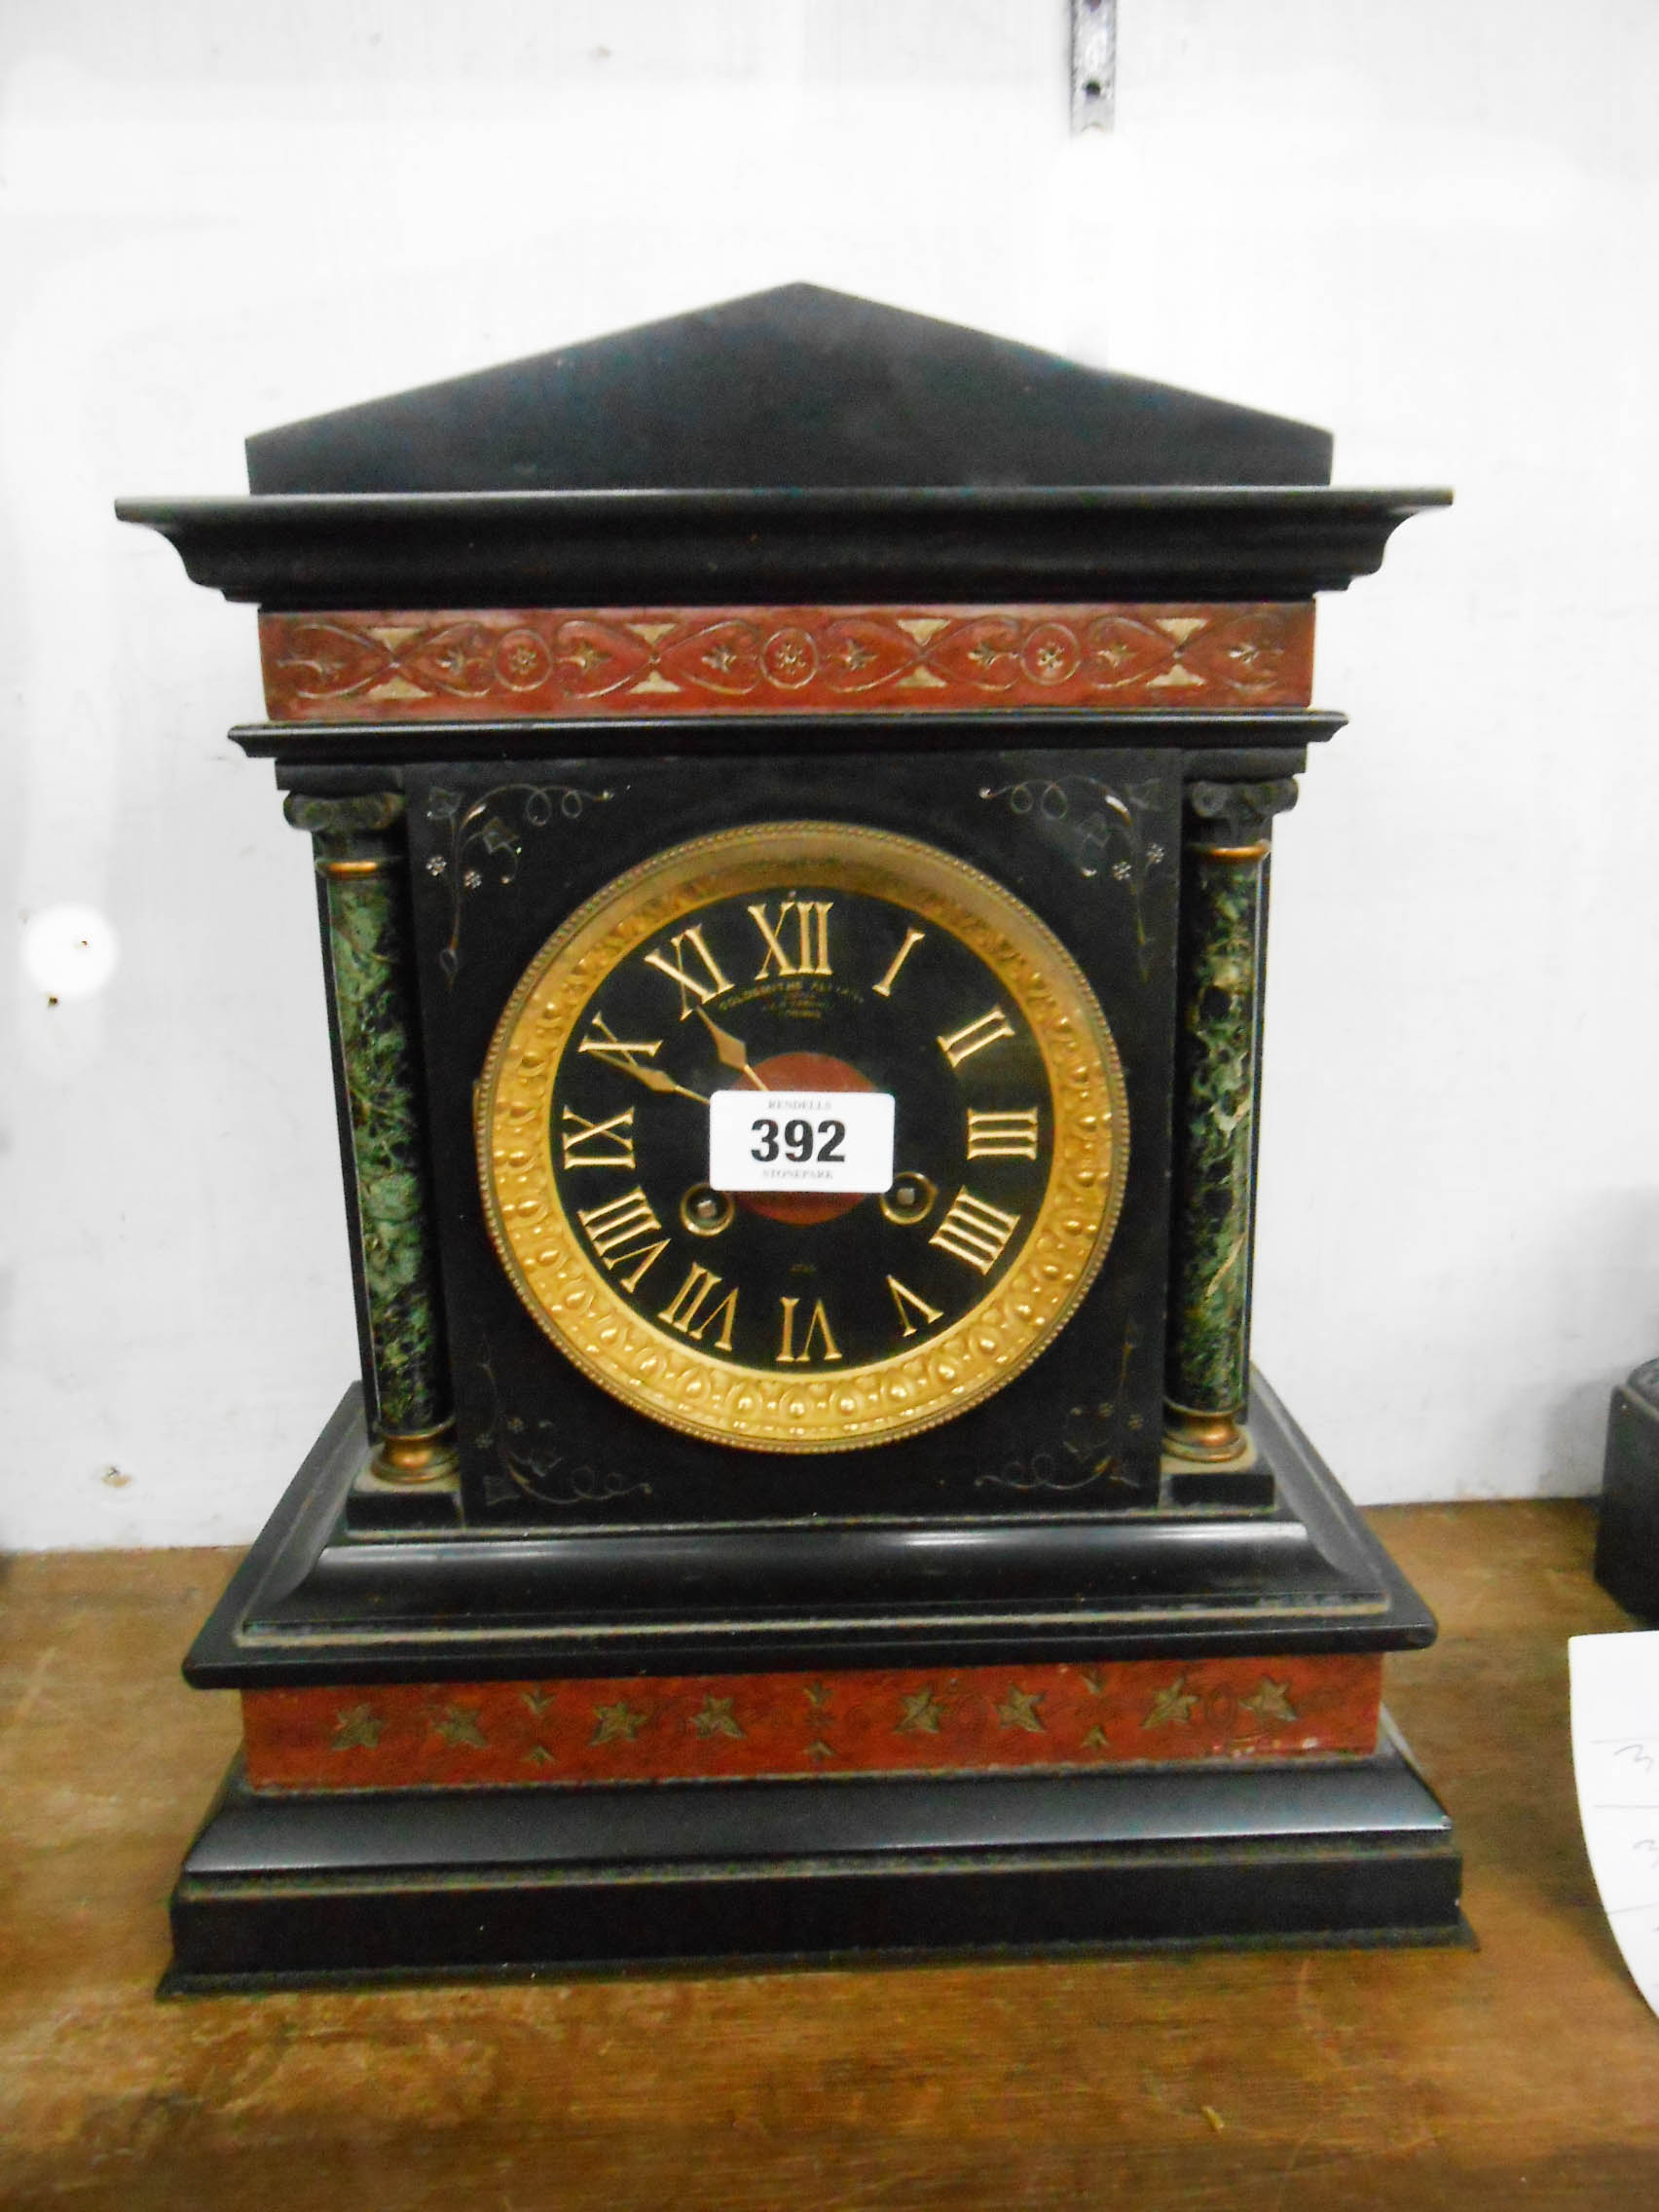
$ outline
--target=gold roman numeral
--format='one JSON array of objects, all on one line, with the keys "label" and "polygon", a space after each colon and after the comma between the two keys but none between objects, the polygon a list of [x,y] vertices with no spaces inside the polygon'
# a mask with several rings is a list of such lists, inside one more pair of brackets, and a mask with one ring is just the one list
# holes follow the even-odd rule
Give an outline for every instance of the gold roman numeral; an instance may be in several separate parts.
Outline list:
[{"label": "gold roman numeral", "polygon": [[662,1041],[624,1041],[617,1038],[603,1015],[595,1012],[588,1035],[578,1043],[578,1053],[596,1055],[607,1063],[619,1066],[631,1074],[641,1074],[644,1065],[660,1051]]},{"label": "gold roman numeral", "polygon": [[910,953],[924,939],[926,933],[912,926],[882,978],[873,987],[874,995],[889,997],[903,966]]},{"label": "gold roman numeral", "polygon": [[647,1270],[668,1246],[668,1237],[643,1246],[636,1240],[660,1231],[661,1225],[643,1191],[637,1186],[632,1192],[603,1205],[578,1211],[577,1218],[608,1272],[629,1260],[637,1263],[627,1275],[617,1277],[623,1288],[633,1292]]},{"label": "gold roman numeral", "polygon": [[900,1318],[902,1336],[907,1337],[917,1332],[917,1323],[909,1317],[912,1312],[920,1315],[923,1325],[929,1326],[940,1320],[942,1309],[934,1308],[895,1277],[888,1274],[886,1280]]},{"label": "gold roman numeral", "polygon": [[930,1242],[963,1261],[984,1276],[1001,1257],[1021,1217],[1006,1213],[962,1189]]},{"label": "gold roman numeral", "polygon": [[[775,927],[763,903],[750,905],[747,910],[761,934],[765,948],[756,981],[764,980],[773,970],[785,977],[805,974],[829,976],[832,973],[829,956],[829,919],[833,902],[786,901],[780,904]],[[791,912],[795,916],[797,942],[796,956],[793,959],[781,940]]]},{"label": "gold roman numeral", "polygon": [[731,1351],[731,1335],[739,1293],[734,1286],[722,1302],[709,1304],[722,1278],[699,1263],[693,1263],[682,1285],[667,1307],[660,1310],[658,1318],[698,1343],[718,1321],[721,1326],[715,1342],[719,1351]]},{"label": "gold roman numeral", "polygon": [[967,1110],[967,1158],[971,1161],[981,1158],[1015,1158],[1035,1161],[1038,1153],[1038,1109],[989,1112],[971,1109]]},{"label": "gold roman numeral", "polygon": [[640,1235],[658,1231],[662,1226],[642,1189],[637,1186],[630,1193],[603,1205],[578,1211],[578,1219],[601,1260],[611,1266],[610,1254]]},{"label": "gold roman numeral", "polygon": [[940,1035],[937,1040],[953,1069],[957,1069],[973,1055],[1001,1040],[1013,1036],[1015,1032],[1001,1007],[996,1007],[949,1036]]},{"label": "gold roman numeral", "polygon": [[821,1340],[820,1359],[826,1363],[839,1361],[842,1356],[834,1341],[822,1300],[816,1302],[799,1349],[793,1349],[794,1314],[799,1301],[795,1298],[781,1298],[781,1347],[776,1357],[778,1364],[809,1363],[813,1360],[815,1340]]},{"label": "gold roman numeral", "polygon": [[[687,1019],[697,1007],[727,992],[733,987],[706,944],[700,927],[695,925],[676,934],[671,940],[673,959],[660,950],[645,954],[645,962],[669,977],[679,988],[682,1008],[681,1020]],[[686,972],[687,944],[702,974]]]},{"label": "gold roman numeral", "polygon": [[635,1111],[631,1107],[600,1123],[590,1122],[567,1106],[562,1111],[561,1138],[564,1169],[598,1168],[632,1169],[636,1166],[632,1131]]}]

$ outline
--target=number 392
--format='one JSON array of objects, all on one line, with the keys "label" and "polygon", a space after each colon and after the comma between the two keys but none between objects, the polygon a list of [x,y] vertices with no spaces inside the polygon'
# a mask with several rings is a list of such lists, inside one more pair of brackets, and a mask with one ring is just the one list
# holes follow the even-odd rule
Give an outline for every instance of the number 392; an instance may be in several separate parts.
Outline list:
[{"label": "number 392", "polygon": [[840,1148],[845,1136],[845,1124],[830,1118],[815,1124],[802,1117],[793,1118],[781,1124],[768,1116],[754,1119],[751,1130],[758,1140],[751,1149],[751,1157],[761,1163],[770,1163],[783,1157],[797,1164],[815,1159],[819,1161],[840,1163],[845,1160]]}]

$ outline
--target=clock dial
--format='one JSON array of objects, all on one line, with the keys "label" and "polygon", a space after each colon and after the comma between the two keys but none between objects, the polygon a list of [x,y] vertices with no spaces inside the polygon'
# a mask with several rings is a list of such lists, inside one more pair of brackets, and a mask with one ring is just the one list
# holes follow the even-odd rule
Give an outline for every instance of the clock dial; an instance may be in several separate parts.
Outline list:
[{"label": "clock dial", "polygon": [[[1082,974],[1045,925],[992,880],[937,849],[898,835],[830,823],[781,823],[708,836],[675,848],[620,878],[569,919],[532,962],[499,1021],[476,1096],[481,1187],[496,1247],[527,1308],[556,1344],[597,1382],[651,1417],[723,1445],[819,1452],[890,1441],[955,1416],[1014,1377],[1063,1325],[1099,1269],[1121,1205],[1128,1134],[1121,1068],[1108,1026]],[[847,1138],[833,1099],[864,1091],[894,1099],[893,1174],[879,1192],[824,1187]],[[743,1192],[710,1184],[709,1098],[719,1089],[755,1093],[751,1156],[796,1185]],[[772,1108],[780,1093],[816,1100],[812,1119]]]}]

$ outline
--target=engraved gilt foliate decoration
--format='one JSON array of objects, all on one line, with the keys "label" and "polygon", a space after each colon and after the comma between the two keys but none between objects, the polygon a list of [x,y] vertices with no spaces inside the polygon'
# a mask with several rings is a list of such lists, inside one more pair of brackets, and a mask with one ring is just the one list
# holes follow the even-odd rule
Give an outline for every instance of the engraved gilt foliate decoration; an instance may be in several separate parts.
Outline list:
[{"label": "engraved gilt foliate decoration", "polygon": [[895,1733],[915,1733],[938,1734],[944,1716],[944,1710],[935,1695],[931,1686],[926,1686],[902,1697],[900,1717],[894,1722]]},{"label": "engraved gilt foliate decoration", "polygon": [[427,794],[426,819],[449,828],[450,853],[432,853],[424,864],[428,874],[448,886],[452,922],[449,938],[437,959],[447,981],[453,984],[461,965],[460,944],[465,900],[484,886],[487,874],[501,887],[514,883],[523,854],[525,831],[546,830],[557,818],[570,824],[580,819],[588,805],[608,802],[615,794],[608,789],[594,792],[568,785],[516,783],[493,788],[467,805],[460,793],[436,787]]},{"label": "engraved gilt foliate decoration", "polygon": [[1260,1677],[1252,1693],[1242,1695],[1235,1670],[1216,1676],[1213,1670],[1209,1678],[1183,1675],[1154,1695],[1142,1723],[1143,1729],[1200,1728],[1246,1740],[1264,1730],[1295,1726],[1301,1717],[1291,1699],[1289,1682]]},{"label": "engraved gilt foliate decoration", "polygon": [[1010,1687],[1007,1698],[996,1707],[997,1719],[1002,1727],[1018,1729],[1030,1733],[1045,1733],[1047,1728],[1039,1711],[1044,1702],[1044,1692],[1033,1692],[1015,1683]]},{"label": "engraved gilt foliate decoration", "polygon": [[1159,805],[1162,788],[1156,784],[1128,786],[1121,793],[1098,779],[1077,774],[1054,778],[1028,778],[1004,786],[983,788],[978,795],[985,801],[1003,800],[1015,817],[1028,817],[1053,831],[1067,850],[1079,873],[1088,880],[1104,874],[1126,891],[1130,903],[1138,967],[1143,980],[1151,976],[1154,950],[1144,912],[1144,895],[1153,872],[1166,861],[1163,845],[1145,834],[1145,817]]},{"label": "engraved gilt foliate decoration", "polygon": [[266,614],[260,620],[268,707],[274,719],[368,719],[731,711],[959,709],[966,705],[1137,705],[1180,709],[1305,705],[1310,688],[1312,606],[1300,603],[1160,607],[1071,605],[1012,607],[591,609],[488,609],[442,612]]},{"label": "engraved gilt foliate decoration", "polygon": [[1265,1723],[1282,1722],[1294,1724],[1298,1715],[1289,1698],[1287,1685],[1264,1677],[1255,1693],[1238,1701],[1241,1708],[1254,1714]]},{"label": "engraved gilt foliate decoration", "polygon": [[473,1364],[483,1379],[489,1407],[483,1425],[472,1435],[475,1448],[490,1456],[484,1479],[486,1501],[494,1506],[519,1493],[542,1503],[570,1506],[605,1504],[626,1496],[650,1494],[650,1483],[632,1480],[614,1470],[600,1468],[561,1449],[556,1424],[543,1417],[533,1421],[503,1408],[488,1342]]},{"label": "engraved gilt foliate decoration", "polygon": [[339,1711],[330,1749],[336,1752],[358,1749],[374,1750],[378,1745],[384,1726],[368,1704],[360,1704]]},{"label": "engraved gilt foliate decoration", "polygon": [[1198,1696],[1187,1691],[1185,1676],[1180,1676],[1170,1684],[1159,1690],[1154,1696],[1142,1725],[1147,1729],[1187,1724],[1200,1702]]},{"label": "engraved gilt foliate decoration", "polygon": [[433,1731],[445,1744],[453,1748],[488,1749],[488,1739],[482,1730],[477,1713],[454,1704],[435,1716],[432,1723]]},{"label": "engraved gilt foliate decoration", "polygon": [[649,1716],[619,1699],[615,1703],[596,1705],[593,1710],[595,1727],[590,1742],[596,1746],[619,1740],[631,1742],[645,1725]]},{"label": "engraved gilt foliate decoration", "polygon": [[1039,1449],[1022,1457],[1015,1457],[976,1477],[976,1488],[1060,1497],[1113,1483],[1135,1492],[1134,1480],[1122,1471],[1125,1445],[1143,1427],[1142,1417],[1130,1408],[1129,1372],[1141,1340],[1140,1327],[1132,1319],[1124,1330],[1114,1395],[1093,1405],[1070,1407],[1054,1451]]},{"label": "engraved gilt foliate decoration", "polygon": [[282,630],[282,651],[276,663],[297,698],[362,699],[396,708],[436,696],[456,700],[482,700],[498,690],[524,694],[546,683],[554,666],[547,646],[534,630],[516,625],[507,629],[475,619],[417,614],[408,619],[363,619],[338,615],[267,617]]},{"label": "engraved gilt foliate decoration", "polygon": [[848,1671],[802,1687],[798,1676],[757,1674],[378,1685],[346,1705],[338,1688],[253,1692],[246,1701],[248,1773],[255,1788],[350,1788],[421,1784],[464,1787],[798,1775],[833,1769],[851,1774],[1027,1769],[1367,1752],[1375,1747],[1382,1665],[1377,1655],[1281,1656],[1265,1675],[1261,1658],[1101,1662],[1092,1667],[1026,1661],[1016,1667]]},{"label": "engraved gilt foliate decoration", "polygon": [[701,1709],[691,1718],[691,1729],[698,1738],[707,1739],[718,1736],[740,1740],[745,1732],[733,1714],[734,1696],[717,1697],[711,1692],[707,1696]]}]

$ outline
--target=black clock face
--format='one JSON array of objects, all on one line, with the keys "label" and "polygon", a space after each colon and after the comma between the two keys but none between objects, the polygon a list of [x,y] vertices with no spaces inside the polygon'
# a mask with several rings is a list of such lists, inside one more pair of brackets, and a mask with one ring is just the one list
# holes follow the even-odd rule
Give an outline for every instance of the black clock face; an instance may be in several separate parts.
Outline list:
[{"label": "black clock face", "polygon": [[[560,1201],[629,1306],[720,1357],[751,1366],[867,1366],[955,1324],[1012,1264],[1043,1199],[1051,1151],[1052,1116],[1047,1071],[1028,1025],[993,970],[960,940],[897,902],[810,882],[709,903],[645,942],[608,977],[564,1053],[552,1092],[552,1155]],[[895,1101],[894,1178],[885,1193],[815,1192],[809,1182],[823,1155],[845,1156],[845,1122],[755,1115],[744,1132],[753,1161],[787,1175],[797,1153],[803,1188],[732,1195],[710,1187],[708,1095],[717,1088],[758,1088],[786,1094],[889,1093]]]},{"label": "black clock face", "polygon": [[[479,1093],[479,1157],[493,1234],[522,1298],[561,1348],[608,1388],[673,1425],[754,1448],[826,1450],[887,1440],[951,1417],[1018,1372],[1069,1315],[1102,1259],[1121,1195],[1127,1132],[1115,1049],[1090,992],[1061,947],[1028,910],[977,871],[914,841],[839,825],[775,825],[695,841],[629,873],[573,917],[533,962],[500,1023]],[[848,1140],[833,1100],[861,1092],[893,1098],[891,1180],[868,1192],[821,1187]],[[786,1181],[760,1190],[714,1186],[710,1162],[710,1099],[719,1090],[754,1095],[758,1111],[736,1117],[749,1157]],[[830,1102],[811,1118],[790,1113],[791,1094]]]}]

